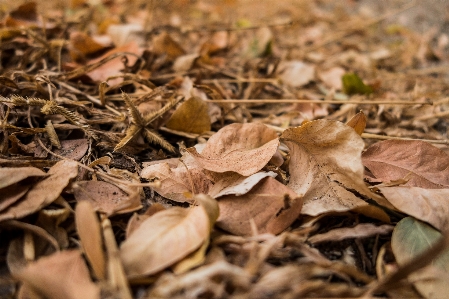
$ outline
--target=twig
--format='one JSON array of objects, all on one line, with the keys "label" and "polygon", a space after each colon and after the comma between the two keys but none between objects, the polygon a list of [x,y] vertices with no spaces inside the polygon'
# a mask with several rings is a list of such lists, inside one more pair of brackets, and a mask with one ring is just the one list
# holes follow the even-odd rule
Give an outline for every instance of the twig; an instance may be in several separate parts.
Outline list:
[{"label": "twig", "polygon": [[292,103],[304,103],[327,104],[356,104],[389,105],[408,105],[406,106],[415,105],[432,105],[432,102],[416,102],[394,101],[374,101],[368,100],[364,101],[350,100],[340,100],[330,101],[320,100],[298,99],[225,99],[221,100],[205,100],[205,102],[216,103],[225,103],[248,104],[252,103],[267,104]]}]

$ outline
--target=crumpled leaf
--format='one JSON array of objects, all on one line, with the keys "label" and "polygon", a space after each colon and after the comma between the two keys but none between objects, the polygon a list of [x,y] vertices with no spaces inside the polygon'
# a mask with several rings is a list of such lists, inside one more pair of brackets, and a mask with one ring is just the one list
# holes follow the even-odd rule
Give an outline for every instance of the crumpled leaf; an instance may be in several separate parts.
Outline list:
[{"label": "crumpled leaf", "polygon": [[258,183],[263,179],[267,177],[275,177],[278,175],[271,171],[267,172],[259,172],[247,177],[236,174],[229,174],[223,175],[221,179],[216,182],[211,189],[208,194],[213,197],[216,198],[227,195],[231,195],[240,196],[248,192]]},{"label": "crumpled leaf", "polygon": [[209,196],[205,195],[196,195],[195,199],[199,205],[186,209],[176,207],[159,212],[147,219],[121,244],[120,251],[120,256],[124,267],[128,277],[136,277],[154,274],[177,262],[199,248],[209,237],[210,231],[218,217],[219,211],[217,202]]},{"label": "crumpled leaf", "polygon": [[[403,265],[415,257],[429,248],[441,238],[442,234],[430,226],[411,217],[406,217],[399,222],[394,229],[391,241],[391,246],[397,262],[399,265]],[[449,250],[446,250],[432,261],[431,267],[427,267],[417,272],[411,274],[410,277],[418,291],[426,298],[446,298],[449,291]],[[437,271],[432,271],[432,266],[436,268]]]},{"label": "crumpled leaf", "polygon": [[399,186],[393,187],[380,187],[378,188],[391,204],[400,211],[411,216],[428,223],[441,230],[446,229],[449,225],[449,189],[426,189],[417,187]]},{"label": "crumpled leaf", "polygon": [[48,177],[38,182],[18,201],[0,213],[0,221],[21,218],[37,211],[51,203],[58,198],[65,187],[67,186],[71,179],[76,177],[78,173],[78,166],[77,162],[68,160],[63,160],[56,163],[47,173]]},{"label": "crumpled leaf", "polygon": [[201,99],[197,97],[191,97],[177,108],[168,121],[166,125],[167,128],[184,132],[201,134],[202,133],[211,130],[211,123],[210,118],[208,112],[208,104]]},{"label": "crumpled leaf", "polygon": [[369,213],[374,213],[372,217],[388,219],[386,214],[373,206],[369,207],[367,203],[349,190],[353,190],[371,199],[373,195],[363,182],[363,166],[361,162],[361,153],[364,147],[364,143],[360,136],[350,127],[340,122],[328,120],[317,120],[306,123],[299,127],[288,129],[283,132],[281,139],[290,148],[290,181],[288,186],[298,194],[304,196],[304,205],[301,213],[314,216],[329,212],[339,212],[357,209]]},{"label": "crumpled leaf", "polygon": [[200,155],[194,147],[187,149],[204,169],[220,173],[228,171],[236,172],[244,176],[252,175],[262,169],[275,153],[279,144],[276,132],[262,124],[258,123],[248,123],[242,124],[234,123],[221,129],[208,140],[204,149]]},{"label": "crumpled leaf", "polygon": [[283,231],[295,221],[300,214],[303,202],[302,198],[297,196],[295,192],[272,177],[268,177],[259,182],[253,189],[244,195],[240,196],[228,195],[222,197],[217,201],[220,208],[220,216],[217,221],[217,226],[236,235],[252,235],[250,220],[253,219],[259,233],[268,233],[277,234]]},{"label": "crumpled leaf", "polygon": [[208,193],[210,187],[213,183],[210,177],[206,175],[202,168],[198,164],[189,154],[185,154],[181,159],[170,159],[159,161],[160,163],[155,164],[144,167],[141,173],[141,177],[150,180],[156,179],[160,182],[160,186],[154,186],[153,189],[161,195],[172,200],[179,202],[185,202],[194,203],[191,194]]},{"label": "crumpled leaf", "polygon": [[140,196],[138,193],[128,194],[115,185],[108,182],[100,181],[78,181],[74,187],[74,196],[78,202],[85,200],[89,201],[93,205],[96,210],[109,216],[115,214],[119,214],[131,212],[141,208]]},{"label": "crumpled leaf", "polygon": [[26,267],[23,271],[19,272],[16,277],[32,289],[49,299],[59,299],[63,298],[70,299],[77,299],[81,298],[92,299],[100,298],[100,290],[90,279],[88,268],[86,266],[79,250],[69,250],[60,252],[47,257],[44,257]]},{"label": "crumpled leaf", "polygon": [[378,180],[385,182],[407,178],[409,179],[405,186],[411,186],[432,189],[449,187],[449,157],[446,153],[434,146],[426,142],[420,141],[398,140],[386,140],[374,144],[365,151],[362,156],[362,162]]}]

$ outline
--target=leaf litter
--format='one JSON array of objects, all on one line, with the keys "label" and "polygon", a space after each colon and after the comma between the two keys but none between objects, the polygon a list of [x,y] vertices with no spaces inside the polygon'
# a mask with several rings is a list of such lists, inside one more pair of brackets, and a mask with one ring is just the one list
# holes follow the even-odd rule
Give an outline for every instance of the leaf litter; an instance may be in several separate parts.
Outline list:
[{"label": "leaf litter", "polygon": [[[449,41],[442,27],[445,17],[425,3],[393,1],[385,7],[371,3],[316,1],[282,1],[275,7],[268,1],[183,1],[159,2],[81,1],[19,4],[8,0],[0,5],[0,239],[0,296],[7,298],[286,298],[327,297],[390,298],[402,297],[441,298],[447,293],[448,207],[447,93],[449,86],[445,75]],[[419,11],[426,15],[419,23]]]}]

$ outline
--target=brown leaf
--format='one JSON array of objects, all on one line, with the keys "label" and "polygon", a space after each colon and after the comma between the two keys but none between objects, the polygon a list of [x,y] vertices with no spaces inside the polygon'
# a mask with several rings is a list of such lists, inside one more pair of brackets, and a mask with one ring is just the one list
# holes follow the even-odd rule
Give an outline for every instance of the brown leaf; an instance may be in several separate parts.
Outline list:
[{"label": "brown leaf", "polygon": [[37,5],[35,1],[31,1],[21,5],[16,9],[10,12],[10,14],[6,17],[5,21],[5,25],[9,27],[27,27],[31,25],[39,25],[39,17],[37,11]]},{"label": "brown leaf", "polygon": [[403,186],[398,187],[380,187],[379,189],[391,204],[400,211],[422,221],[426,222],[441,230],[445,230],[449,225],[449,189],[425,189],[417,187]]},{"label": "brown leaf", "polygon": [[210,118],[208,112],[208,104],[201,99],[197,97],[191,97],[186,101],[179,106],[172,115],[166,125],[167,128],[184,132],[201,134],[202,133],[211,130],[211,125]]},{"label": "brown leaf", "polygon": [[0,189],[1,189],[19,182],[23,180],[28,177],[41,177],[49,175],[37,168],[33,167],[25,167],[9,168],[5,168],[1,168],[0,175]]},{"label": "brown leaf", "polygon": [[253,189],[244,195],[240,196],[229,195],[221,197],[218,202],[220,209],[220,216],[217,221],[217,226],[234,234],[241,235],[251,235],[252,233],[250,222],[253,218],[259,233],[268,233],[277,234],[283,231],[295,221],[300,214],[303,202],[303,199],[289,188],[271,177],[268,177],[259,182]]},{"label": "brown leaf", "polygon": [[56,150],[55,151],[56,154],[66,157],[66,158],[79,161],[86,153],[89,147],[88,140],[86,139],[75,139],[71,140],[65,140],[61,141],[61,148]]},{"label": "brown leaf", "polygon": [[175,41],[173,40],[169,34],[164,31],[153,39],[153,52],[159,55],[167,55],[168,60],[173,60],[178,57],[185,54],[185,50]]},{"label": "brown leaf", "polygon": [[152,188],[161,195],[172,200],[179,202],[185,202],[194,203],[191,194],[208,193],[210,187],[213,183],[210,177],[206,175],[202,168],[198,164],[189,154],[182,156],[182,159],[174,159],[162,160],[161,163],[150,165],[144,168],[141,173],[141,177],[151,180],[156,179],[161,183],[159,187],[157,186]]},{"label": "brown leaf", "polygon": [[342,77],[346,72],[343,68],[339,67],[334,67],[328,70],[319,72],[318,75],[319,79],[328,87],[330,88],[334,88],[336,90],[341,90],[342,88]]},{"label": "brown leaf", "polygon": [[115,185],[102,181],[78,181],[74,187],[74,196],[78,202],[85,200],[89,201],[93,205],[96,210],[109,216],[114,214],[127,213],[140,209],[141,206],[139,194],[133,194],[129,195]]},{"label": "brown leaf", "polygon": [[353,190],[370,198],[374,196],[363,182],[363,166],[361,162],[361,153],[364,147],[364,143],[360,136],[350,127],[340,122],[327,120],[317,120],[306,123],[300,127],[288,129],[281,135],[281,139],[290,149],[290,181],[288,185],[298,194],[304,196],[304,205],[301,213],[314,216],[324,213],[335,211],[339,212],[357,209],[359,210],[368,209],[364,212],[370,213],[375,212],[373,216],[388,218],[380,209],[369,207],[367,203],[349,190]]},{"label": "brown leaf", "polygon": [[208,170],[221,173],[228,171],[236,172],[244,176],[248,176],[257,172],[262,169],[275,153],[279,144],[276,132],[262,124],[258,123],[253,123],[239,124],[235,123],[224,127],[220,130],[209,139],[200,155],[195,148],[189,148],[187,149],[195,158],[202,167]]},{"label": "brown leaf", "polygon": [[103,45],[94,40],[94,39],[85,33],[81,32],[71,32],[69,40],[69,48],[72,59],[76,61],[84,59],[88,55],[93,54],[107,48]]},{"label": "brown leaf", "polygon": [[17,278],[30,286],[33,290],[49,299],[59,299],[63,298],[70,299],[77,299],[81,298],[92,299],[100,298],[100,290],[91,280],[89,276],[89,272],[82,258],[80,250],[71,250],[59,252],[47,257],[42,258],[26,267],[25,269],[17,274]]},{"label": "brown leaf", "polygon": [[368,168],[375,177],[385,182],[402,179],[406,177],[411,179],[404,185],[432,189],[441,188],[447,188],[449,185],[449,156],[444,152],[431,144],[421,141],[395,140],[388,140],[375,143],[371,146],[363,153],[362,158],[364,166]]},{"label": "brown leaf", "polygon": [[365,129],[367,121],[365,114],[361,111],[354,116],[345,124],[351,127],[356,131],[358,135],[362,135]]},{"label": "brown leaf", "polygon": [[95,274],[98,279],[105,279],[106,267],[105,255],[103,249],[103,244],[100,223],[94,210],[91,203],[85,200],[77,203],[75,213],[75,219],[77,231],[85,254]]},{"label": "brown leaf", "polygon": [[58,198],[63,190],[68,184],[72,178],[76,177],[78,173],[78,164],[74,161],[64,160],[56,163],[47,173],[48,177],[37,183],[26,193],[26,195],[13,205],[10,206],[5,210],[0,213],[0,221],[21,218],[37,211],[46,206]]},{"label": "brown leaf", "polygon": [[218,216],[218,203],[212,198],[205,195],[199,195],[194,198],[200,205],[186,209],[175,207],[164,211],[160,211],[144,221],[121,245],[120,254],[126,272],[129,277],[135,277],[154,274],[177,262],[199,248],[209,237],[210,231]]},{"label": "brown leaf", "polygon": [[315,244],[323,242],[335,241],[339,241],[344,240],[350,238],[358,239],[372,236],[380,234],[387,234],[393,231],[394,226],[390,225],[383,225],[377,226],[373,224],[369,223],[362,223],[350,228],[339,228],[331,230],[325,233],[314,235],[306,240],[312,244]]}]

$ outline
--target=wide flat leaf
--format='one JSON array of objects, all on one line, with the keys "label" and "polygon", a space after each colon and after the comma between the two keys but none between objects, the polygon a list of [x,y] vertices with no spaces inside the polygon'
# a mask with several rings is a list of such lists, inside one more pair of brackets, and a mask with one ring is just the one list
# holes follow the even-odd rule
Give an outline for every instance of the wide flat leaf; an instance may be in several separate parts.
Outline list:
[{"label": "wide flat leaf", "polygon": [[449,156],[444,152],[431,144],[421,141],[395,140],[386,140],[374,144],[365,151],[362,156],[362,162],[378,180],[385,182],[402,179],[407,177],[410,180],[404,185],[425,188],[447,188],[449,185]]},{"label": "wide flat leaf", "polygon": [[63,298],[70,299],[80,299],[78,298],[93,299],[100,298],[100,292],[99,287],[94,284],[90,278],[88,268],[86,266],[79,250],[69,250],[56,253],[47,257],[42,258],[35,262],[29,265],[22,271],[17,274],[17,278],[23,282],[29,287],[49,299],[59,299]]},{"label": "wide flat leaf", "polygon": [[154,274],[179,261],[199,248],[209,237],[210,232],[218,216],[219,210],[217,202],[209,196],[205,195],[199,195],[194,198],[199,205],[186,209],[176,207],[166,210],[157,213],[145,220],[140,225],[121,245],[120,252],[120,256],[126,272],[129,277],[136,277]]},{"label": "wide flat leaf", "polygon": [[197,97],[191,97],[186,101],[179,106],[172,115],[166,125],[167,128],[180,131],[191,133],[196,133],[200,134],[207,131],[211,131],[211,123],[210,118],[208,112],[208,104],[201,99]]},{"label": "wide flat leaf", "polygon": [[247,193],[241,196],[229,195],[221,197],[218,201],[220,209],[220,216],[217,221],[217,226],[234,234],[241,235],[251,235],[252,233],[250,221],[253,220],[259,233],[268,233],[277,234],[283,231],[297,219],[301,211],[303,199],[297,195],[294,191],[271,177],[267,177],[262,180]]},{"label": "wide flat leaf", "polygon": [[58,198],[65,187],[67,186],[71,179],[76,177],[78,173],[78,166],[77,162],[68,160],[63,160],[56,163],[47,173],[48,177],[38,182],[18,201],[0,213],[0,221],[12,219],[17,219],[33,213],[48,205]]},{"label": "wide flat leaf", "polygon": [[[401,220],[396,226],[393,232],[391,243],[392,249],[396,259],[399,265],[403,265],[413,258],[423,252],[442,238],[442,234],[430,226],[411,217],[408,217]],[[410,276],[419,292],[427,298],[446,298],[449,293],[449,250],[446,250],[433,261],[430,268],[425,268],[416,273],[414,273]]]},{"label": "wide flat leaf", "polygon": [[288,186],[298,194],[304,196],[304,205],[301,213],[314,216],[324,213],[357,210],[368,213],[377,218],[385,217],[386,215],[375,207],[371,207],[363,200],[354,194],[353,191],[372,199],[375,195],[363,183],[363,166],[361,162],[361,153],[364,147],[364,142],[354,129],[340,122],[328,120],[317,120],[306,123],[299,127],[285,130],[281,136],[281,140],[289,147],[291,160],[289,165],[290,179]]},{"label": "wide flat leaf", "polygon": [[449,225],[449,189],[427,189],[415,187],[399,186],[394,187],[379,187],[379,189],[389,202],[400,211],[411,216],[428,223],[441,230],[446,229]]},{"label": "wide flat leaf", "polygon": [[244,176],[248,176],[257,172],[265,166],[275,153],[279,144],[276,132],[262,124],[258,123],[253,123],[239,124],[235,123],[227,126],[221,129],[208,140],[204,149],[200,155],[194,147],[187,149],[204,169],[220,173],[228,171],[236,172]]},{"label": "wide flat leaf", "polygon": [[16,183],[28,177],[36,176],[38,177],[47,176],[47,174],[41,170],[37,168],[33,167],[18,167],[16,168],[0,168],[0,189],[1,189]]}]

